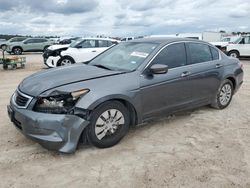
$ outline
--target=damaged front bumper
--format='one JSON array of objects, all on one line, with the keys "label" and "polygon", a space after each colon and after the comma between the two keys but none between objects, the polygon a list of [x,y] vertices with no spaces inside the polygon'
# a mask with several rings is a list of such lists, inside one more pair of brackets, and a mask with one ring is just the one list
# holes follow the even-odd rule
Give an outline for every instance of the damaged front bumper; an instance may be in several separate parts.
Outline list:
[{"label": "damaged front bumper", "polygon": [[40,144],[44,147],[48,149],[66,153],[71,153],[75,151],[81,134],[86,127],[90,123],[79,116],[74,115],[62,114],[48,114],[35,112],[31,110],[25,109],[21,109],[16,107],[12,104],[7,107],[9,116],[11,120],[14,124],[24,135]]},{"label": "damaged front bumper", "polygon": [[44,57],[44,64],[50,68],[57,67],[58,61],[59,61],[61,57],[59,56],[50,56],[48,57]]}]

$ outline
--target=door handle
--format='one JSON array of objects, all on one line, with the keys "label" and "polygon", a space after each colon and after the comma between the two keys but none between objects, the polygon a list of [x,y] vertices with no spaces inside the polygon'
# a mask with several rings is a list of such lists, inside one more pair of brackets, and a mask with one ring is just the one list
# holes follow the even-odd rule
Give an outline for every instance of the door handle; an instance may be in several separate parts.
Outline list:
[{"label": "door handle", "polygon": [[191,73],[188,71],[186,71],[182,73],[181,76],[182,77],[186,77],[190,75]]},{"label": "door handle", "polygon": [[91,51],[94,52],[96,52],[96,50]]},{"label": "door handle", "polygon": [[221,64],[216,64],[216,68],[219,68],[224,66]]}]

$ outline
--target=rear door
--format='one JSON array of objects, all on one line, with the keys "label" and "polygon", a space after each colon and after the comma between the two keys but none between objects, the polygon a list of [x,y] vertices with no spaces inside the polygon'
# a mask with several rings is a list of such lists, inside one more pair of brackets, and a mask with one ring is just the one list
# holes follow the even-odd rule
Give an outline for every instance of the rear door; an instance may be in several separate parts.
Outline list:
[{"label": "rear door", "polygon": [[87,39],[85,40],[79,44],[77,49],[74,49],[77,51],[74,58],[77,63],[79,62],[83,62],[88,61],[94,58],[97,54],[97,44],[98,46],[97,40],[91,39]]},{"label": "rear door", "polygon": [[239,51],[241,56],[250,56],[250,36],[246,37],[244,37],[239,45]]},{"label": "rear door", "polygon": [[98,54],[99,54],[106,50],[113,45],[111,41],[107,40],[98,40],[98,48],[96,49]]},{"label": "rear door", "polygon": [[190,89],[190,82],[188,78],[188,75],[191,70],[187,65],[187,60],[185,47],[184,43],[176,43],[165,47],[152,61],[149,66],[150,67],[154,64],[164,64],[168,65],[169,69],[166,74],[156,74],[152,75],[144,74],[140,77],[141,91],[142,104],[143,118],[147,118],[152,116],[152,115],[160,113],[164,111],[172,111],[187,106],[192,100]]},{"label": "rear door", "polygon": [[190,74],[188,78],[192,84],[190,86],[192,95],[192,99],[194,103],[205,103],[211,101],[211,99],[215,94],[220,84],[220,74],[222,70],[223,64],[221,64],[220,57],[219,53],[217,49],[204,43],[188,42],[186,43],[187,49],[188,64],[193,68],[190,70]]}]

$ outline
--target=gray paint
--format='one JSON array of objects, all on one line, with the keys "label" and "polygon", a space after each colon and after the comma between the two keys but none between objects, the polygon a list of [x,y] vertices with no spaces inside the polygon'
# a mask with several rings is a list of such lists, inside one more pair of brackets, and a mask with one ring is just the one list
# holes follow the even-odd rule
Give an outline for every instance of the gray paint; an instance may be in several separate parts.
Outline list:
[{"label": "gray paint", "polygon": [[[196,107],[209,104],[216,93],[222,81],[229,77],[233,78],[236,83],[236,91],[241,85],[243,78],[243,72],[239,65],[238,59],[229,58],[222,53],[220,55],[220,60],[201,63],[193,65],[188,65],[171,69],[165,74],[150,75],[147,73],[150,67],[150,61],[158,54],[159,50],[172,43],[181,42],[193,42],[204,43],[211,46],[210,44],[204,42],[188,39],[176,39],[151,38],[131,41],[134,42],[153,42],[159,44],[152,54],[150,54],[136,71],[128,72],[111,71],[87,65],[81,64],[44,71],[33,75],[25,79],[19,86],[19,90],[24,93],[35,97],[27,109],[18,109],[11,105],[17,116],[24,126],[23,133],[37,139],[46,148],[58,150],[64,152],[74,152],[81,132],[87,126],[88,122],[80,117],[72,115],[63,115],[45,114],[33,112],[32,108],[36,101],[36,97],[44,97],[56,92],[70,92],[86,88],[90,89],[90,92],[85,95],[79,100],[75,106],[82,109],[93,110],[104,101],[117,99],[129,102],[135,109],[137,116],[137,123],[140,124],[150,118],[155,117],[163,113],[168,114],[177,111]],[[37,126],[42,129],[51,130],[62,138],[57,142],[64,143],[55,146],[50,142],[52,138],[48,134],[47,138],[40,135],[32,136],[27,128],[29,126]],[[190,71],[190,75],[182,77],[182,72]],[[66,136],[67,131],[71,135],[70,139]],[[220,64],[223,66],[217,69],[216,65]]]}]

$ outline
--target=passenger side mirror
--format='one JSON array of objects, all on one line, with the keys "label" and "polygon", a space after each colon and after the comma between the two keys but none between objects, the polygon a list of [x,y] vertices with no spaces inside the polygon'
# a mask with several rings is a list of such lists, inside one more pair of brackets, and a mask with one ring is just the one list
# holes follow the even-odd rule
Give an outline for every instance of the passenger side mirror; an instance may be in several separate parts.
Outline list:
[{"label": "passenger side mirror", "polygon": [[168,66],[163,64],[155,64],[151,66],[150,71],[152,74],[166,74],[168,71]]}]

